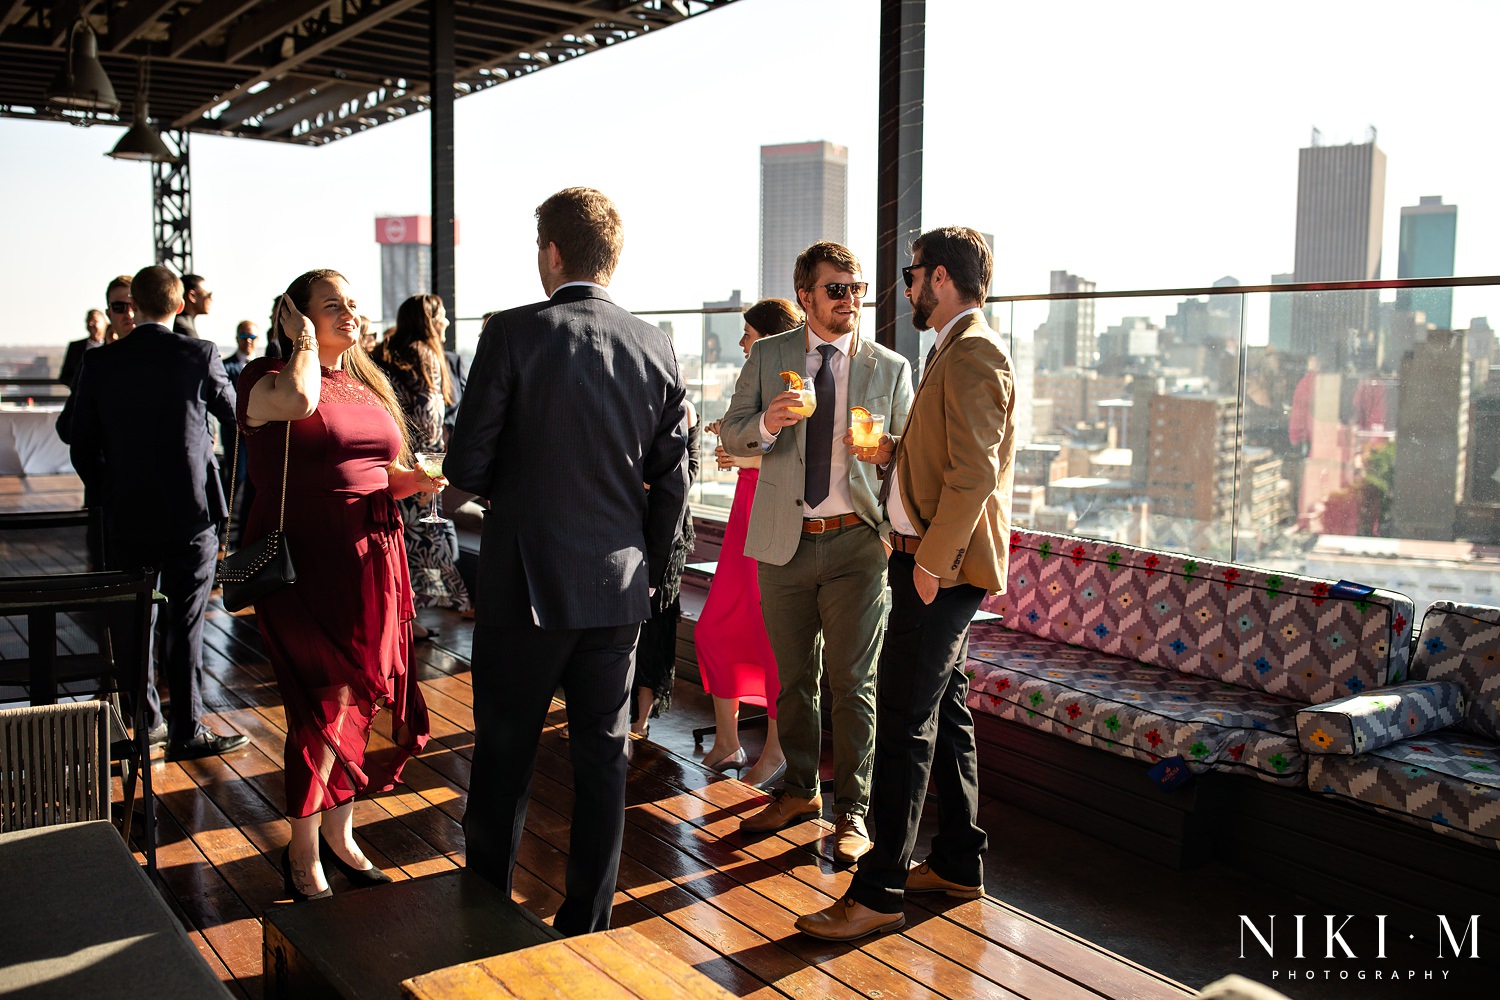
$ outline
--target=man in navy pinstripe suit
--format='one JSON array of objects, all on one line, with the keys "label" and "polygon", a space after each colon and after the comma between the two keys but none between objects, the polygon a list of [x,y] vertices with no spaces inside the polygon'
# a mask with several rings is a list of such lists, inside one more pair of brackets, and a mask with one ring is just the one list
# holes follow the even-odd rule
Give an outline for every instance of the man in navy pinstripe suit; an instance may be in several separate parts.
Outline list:
[{"label": "man in navy pinstripe suit", "polygon": [[688,475],[685,391],[669,336],[613,303],[606,290],[622,246],[620,217],[608,198],[593,189],[570,187],[538,207],[538,268],[548,300],[493,315],[482,333],[443,469],[451,485],[491,500],[482,538],[472,664],[476,739],[465,828],[468,865],[509,891],[527,807],[538,739],[557,686],[565,690],[575,793],[566,894],[554,927],[568,935],[608,929],[623,831],[627,709],[632,659],[640,622],[650,616],[649,591],[661,582],[686,501]]}]

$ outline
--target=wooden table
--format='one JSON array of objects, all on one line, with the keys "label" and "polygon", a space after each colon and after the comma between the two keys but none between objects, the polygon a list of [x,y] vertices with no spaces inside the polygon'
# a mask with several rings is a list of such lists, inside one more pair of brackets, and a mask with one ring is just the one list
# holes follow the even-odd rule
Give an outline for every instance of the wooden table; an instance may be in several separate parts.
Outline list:
[{"label": "wooden table", "polygon": [[698,1000],[731,1000],[734,996],[630,927],[569,938],[420,975],[402,983],[404,996],[413,1000],[469,1000],[473,998],[516,998],[566,997],[584,1000],[691,998]]}]

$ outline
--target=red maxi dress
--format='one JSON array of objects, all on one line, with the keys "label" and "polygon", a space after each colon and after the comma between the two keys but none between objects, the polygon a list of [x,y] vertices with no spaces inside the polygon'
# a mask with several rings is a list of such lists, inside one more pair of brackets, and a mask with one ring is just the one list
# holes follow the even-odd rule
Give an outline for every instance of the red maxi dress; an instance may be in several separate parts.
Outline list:
[{"label": "red maxi dress", "polygon": [[749,519],[758,480],[758,468],[741,468],[738,473],[736,487],[715,574],[694,635],[701,677],[706,691],[711,695],[766,706],[769,717],[775,719],[779,684],[778,670],[765,628],[758,583],[758,563],[744,554]]},{"label": "red maxi dress", "polygon": [[[287,815],[300,818],[347,803],[360,794],[389,790],[398,781],[406,760],[425,745],[429,731],[428,713],[410,664],[414,608],[399,511],[390,493],[386,468],[400,454],[400,432],[376,394],[341,370],[324,368],[319,405],[311,417],[291,422],[284,526],[298,580],[256,602],[260,628],[284,704],[287,728],[285,772]],[[282,359],[259,359],[246,366],[238,382],[239,418],[256,493],[246,525],[246,539],[259,539],[278,525],[287,424],[278,421],[255,428],[245,427],[246,403],[257,380],[283,367]],[[392,711],[395,749],[367,761],[366,748],[372,723],[382,704]]]}]

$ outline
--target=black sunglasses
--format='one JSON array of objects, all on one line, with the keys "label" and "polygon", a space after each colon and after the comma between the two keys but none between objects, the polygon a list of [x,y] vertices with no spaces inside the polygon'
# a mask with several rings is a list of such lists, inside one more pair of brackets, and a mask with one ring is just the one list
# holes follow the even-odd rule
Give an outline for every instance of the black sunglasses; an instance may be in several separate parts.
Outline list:
[{"label": "black sunglasses", "polygon": [[816,288],[823,288],[830,300],[839,301],[843,300],[852,292],[856,299],[862,299],[868,290],[868,282],[856,282],[852,283],[836,282],[831,282],[821,285],[812,286]]},{"label": "black sunglasses", "polygon": [[914,264],[902,268],[902,275],[907,289],[912,288],[914,279],[912,272],[927,268],[929,265],[921,264]]},{"label": "black sunglasses", "polygon": [[132,307],[132,303],[128,301],[117,301],[109,303],[109,311],[116,314],[126,314]]}]

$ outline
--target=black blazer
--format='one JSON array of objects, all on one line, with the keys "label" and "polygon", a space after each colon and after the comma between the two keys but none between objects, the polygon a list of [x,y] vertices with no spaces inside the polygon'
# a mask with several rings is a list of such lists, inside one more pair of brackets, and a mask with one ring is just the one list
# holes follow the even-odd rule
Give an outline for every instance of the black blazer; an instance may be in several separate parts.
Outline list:
[{"label": "black blazer", "polygon": [[96,342],[88,337],[68,343],[59,374],[59,381],[72,388],[75,383],[78,372],[81,366],[84,353],[99,346],[103,346],[102,342]]},{"label": "black blazer", "polygon": [[684,386],[668,334],[615,305],[603,290],[589,285],[559,289],[551,300],[498,313],[484,327],[472,365],[443,471],[454,486],[492,501],[484,525],[478,581],[480,623],[511,626],[531,623],[533,607],[543,629],[575,629],[627,625],[650,617],[648,588],[660,584],[686,502],[688,468]]},{"label": "black blazer", "polygon": [[116,537],[149,535],[153,540],[189,538],[223,518],[226,509],[207,419],[210,413],[221,421],[234,421],[236,398],[214,344],[176,334],[161,324],[140,324],[125,338],[86,353],[73,397],[71,458],[89,493],[105,505],[106,519]]}]

